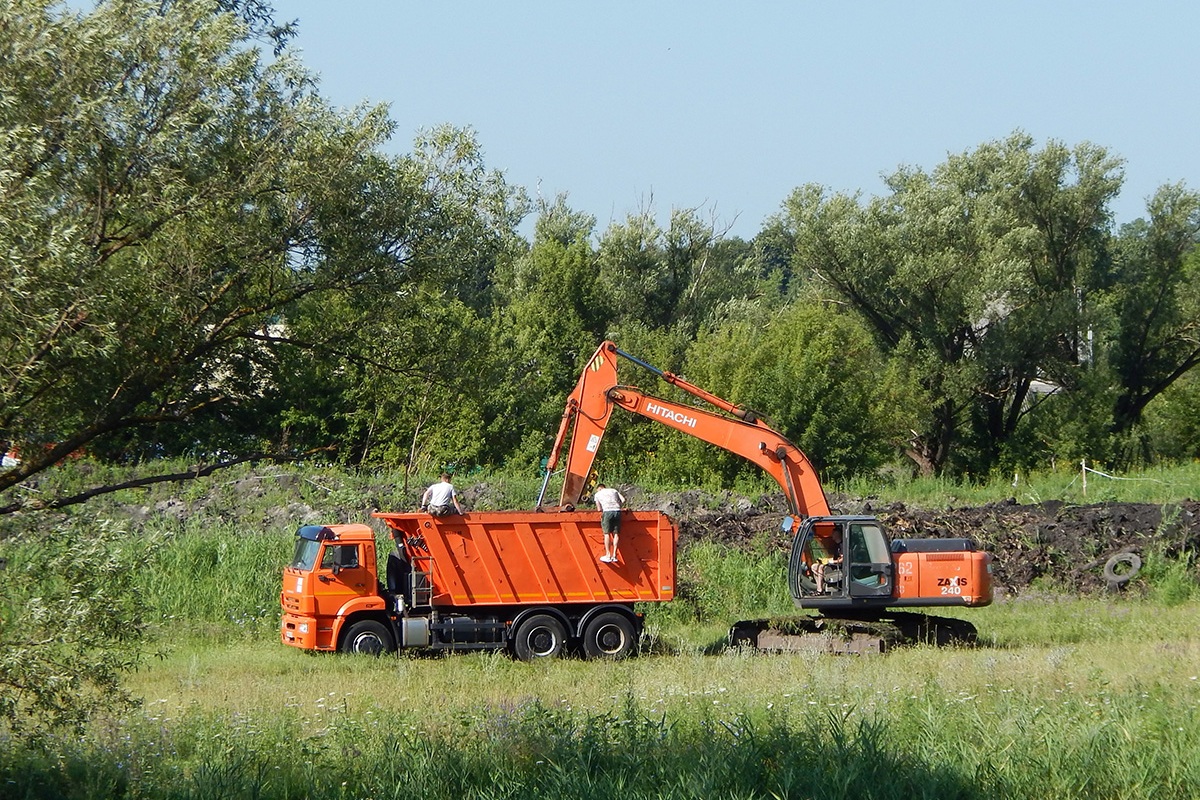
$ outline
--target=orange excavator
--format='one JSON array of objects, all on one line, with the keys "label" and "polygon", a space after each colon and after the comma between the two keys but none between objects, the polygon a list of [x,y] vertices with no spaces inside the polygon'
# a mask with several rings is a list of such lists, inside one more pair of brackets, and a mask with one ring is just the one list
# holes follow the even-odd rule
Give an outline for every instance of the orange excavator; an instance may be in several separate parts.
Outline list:
[{"label": "orange excavator", "polygon": [[[970,622],[906,610],[914,608],[984,606],[992,601],[991,556],[966,539],[888,539],[881,523],[873,516],[833,515],[815,470],[803,452],[756,413],[725,400],[669,372],[662,371],[604,341],[589,360],[568,400],[546,468],[537,507],[542,508],[552,475],[563,472],[559,509],[574,509],[588,490],[592,466],[615,407],[666,425],[754,462],[769,474],[782,489],[790,511],[781,524],[793,536],[787,581],[795,606],[820,614],[736,622],[730,633],[731,643],[766,650],[877,653],[895,644],[923,641],[941,644],[974,641],[977,632]],[[656,397],[618,380],[618,358],[632,362],[716,410]]]}]

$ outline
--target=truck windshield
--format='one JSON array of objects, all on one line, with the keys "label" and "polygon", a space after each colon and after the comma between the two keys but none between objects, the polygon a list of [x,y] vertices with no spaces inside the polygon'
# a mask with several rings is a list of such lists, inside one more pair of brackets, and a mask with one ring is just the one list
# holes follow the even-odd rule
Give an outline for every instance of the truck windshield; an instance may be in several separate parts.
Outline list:
[{"label": "truck windshield", "polygon": [[308,571],[313,568],[319,549],[320,551],[321,542],[305,538],[298,538],[296,544],[293,558],[290,566],[300,570]]}]

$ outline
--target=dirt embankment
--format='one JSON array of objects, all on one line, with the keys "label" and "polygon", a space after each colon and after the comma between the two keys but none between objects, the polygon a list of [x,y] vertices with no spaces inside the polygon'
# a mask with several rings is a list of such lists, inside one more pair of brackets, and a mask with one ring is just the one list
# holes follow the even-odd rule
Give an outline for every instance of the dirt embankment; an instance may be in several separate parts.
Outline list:
[{"label": "dirt embankment", "polygon": [[[1024,506],[1013,500],[976,507],[934,510],[910,509],[901,504],[876,505],[849,497],[830,497],[835,514],[872,514],[882,521],[892,538],[967,538],[994,555],[994,575],[997,592],[1018,593],[1041,581],[1069,591],[1091,592],[1105,589],[1104,565],[1115,554],[1161,552],[1169,557],[1200,550],[1200,503],[1190,500],[1168,505],[1113,503],[1071,505],[1056,501]],[[788,547],[788,538],[779,530],[786,508],[782,495],[767,495],[755,501],[730,495],[713,497],[696,491],[654,496],[629,489],[631,507],[656,507],[671,515],[680,525],[680,544],[684,547],[695,541],[713,541],[736,547]]]}]

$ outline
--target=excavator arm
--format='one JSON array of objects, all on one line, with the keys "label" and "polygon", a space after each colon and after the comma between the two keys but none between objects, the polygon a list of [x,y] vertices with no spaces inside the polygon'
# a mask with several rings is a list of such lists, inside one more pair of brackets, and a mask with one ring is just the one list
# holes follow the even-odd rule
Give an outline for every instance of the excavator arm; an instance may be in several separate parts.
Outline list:
[{"label": "excavator arm", "polygon": [[[565,455],[563,483],[559,506],[576,506],[586,489],[587,480],[614,407],[651,419],[731,452],[759,465],[781,486],[793,514],[800,516],[826,516],[831,512],[815,470],[803,452],[754,413],[716,396],[671,373],[662,371],[619,350],[613,342],[605,341],[588,362],[568,400],[547,465],[540,506],[550,477]],[[724,412],[720,413],[652,396],[638,388],[618,383],[617,356],[629,360],[655,373],[658,377]]]}]

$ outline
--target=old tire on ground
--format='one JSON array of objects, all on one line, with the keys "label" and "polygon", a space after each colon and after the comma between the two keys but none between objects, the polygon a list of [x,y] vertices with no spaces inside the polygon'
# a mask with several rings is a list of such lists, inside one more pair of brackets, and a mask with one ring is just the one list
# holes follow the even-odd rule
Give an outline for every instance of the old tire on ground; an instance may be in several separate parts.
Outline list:
[{"label": "old tire on ground", "polygon": [[607,659],[614,660],[623,658],[631,652],[636,642],[636,627],[625,615],[615,612],[607,612],[597,616],[588,623],[583,634],[583,652],[588,659]]},{"label": "old tire on ground", "polygon": [[362,620],[352,624],[343,637],[340,648],[342,652],[371,655],[379,655],[386,652],[392,652],[395,648],[394,638],[386,626],[375,620]]},{"label": "old tire on ground", "polygon": [[514,656],[523,661],[557,658],[561,653],[564,646],[566,633],[563,624],[556,618],[547,614],[538,614],[528,618],[520,624],[512,641]]},{"label": "old tire on ground", "polygon": [[1111,587],[1122,587],[1137,575],[1142,565],[1141,559],[1136,553],[1127,552],[1114,554],[1106,562],[1103,573],[1105,579]]}]

